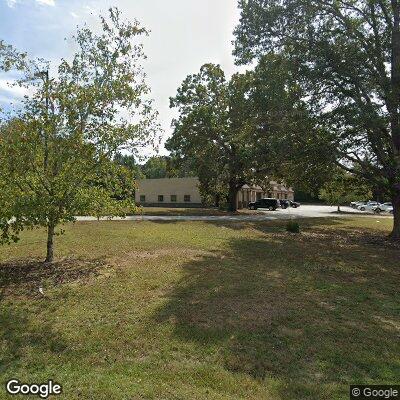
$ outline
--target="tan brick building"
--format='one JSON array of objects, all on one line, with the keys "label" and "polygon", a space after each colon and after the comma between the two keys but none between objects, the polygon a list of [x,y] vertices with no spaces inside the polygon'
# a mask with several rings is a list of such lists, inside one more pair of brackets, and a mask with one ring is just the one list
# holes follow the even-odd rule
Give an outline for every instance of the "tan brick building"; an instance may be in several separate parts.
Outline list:
[{"label": "tan brick building", "polygon": [[[137,189],[135,192],[135,202],[143,206],[174,207],[202,207],[202,202],[199,190],[199,179],[196,177],[188,178],[173,178],[151,179],[137,180]],[[294,192],[292,188],[287,188],[282,184],[272,181],[268,191],[263,190],[260,186],[254,186],[244,185],[237,195],[237,209],[247,208],[249,202],[255,201],[263,198],[270,197],[280,199],[285,199],[294,200]]]}]

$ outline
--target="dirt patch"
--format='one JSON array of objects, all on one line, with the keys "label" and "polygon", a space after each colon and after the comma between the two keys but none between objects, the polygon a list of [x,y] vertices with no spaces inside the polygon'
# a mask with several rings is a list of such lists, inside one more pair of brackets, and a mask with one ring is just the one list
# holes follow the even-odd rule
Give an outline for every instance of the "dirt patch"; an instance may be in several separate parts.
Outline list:
[{"label": "dirt patch", "polygon": [[68,258],[50,264],[46,264],[39,260],[16,260],[0,263],[0,296],[43,296],[47,287],[56,286],[68,283],[85,283],[94,278],[102,274],[108,266],[104,260],[100,259],[89,260]]},{"label": "dirt patch", "polygon": [[117,266],[127,266],[131,265],[133,261],[142,260],[146,260],[157,259],[163,257],[184,257],[185,259],[194,260],[199,259],[202,257],[217,257],[214,253],[196,249],[186,249],[168,248],[163,249],[157,249],[149,251],[144,250],[142,251],[132,251],[124,253],[118,257],[114,257],[109,260],[110,264]]}]

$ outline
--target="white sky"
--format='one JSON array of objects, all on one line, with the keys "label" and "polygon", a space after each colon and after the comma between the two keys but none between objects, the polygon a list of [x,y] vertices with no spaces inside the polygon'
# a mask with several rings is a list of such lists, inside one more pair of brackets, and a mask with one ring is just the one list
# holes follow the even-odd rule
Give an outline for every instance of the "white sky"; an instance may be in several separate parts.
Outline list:
[{"label": "white sky", "polygon": [[[165,138],[171,135],[170,125],[174,114],[169,108],[169,97],[174,95],[182,80],[189,74],[197,72],[202,64],[209,62],[221,64],[228,76],[239,69],[234,66],[232,51],[233,30],[239,20],[239,11],[237,7],[237,0],[82,0],[0,0],[0,38],[35,57],[42,57],[56,62],[62,57],[67,57],[71,52],[71,44],[62,40],[72,35],[78,25],[86,23],[93,26],[98,22],[97,15],[105,12],[109,6],[118,6],[122,12],[124,17],[130,19],[137,18],[152,34],[144,40],[145,52],[148,57],[145,67],[155,104],[160,114],[160,122],[165,132]],[[0,84],[0,106],[6,105],[8,101],[18,97],[20,93],[14,93]]]}]

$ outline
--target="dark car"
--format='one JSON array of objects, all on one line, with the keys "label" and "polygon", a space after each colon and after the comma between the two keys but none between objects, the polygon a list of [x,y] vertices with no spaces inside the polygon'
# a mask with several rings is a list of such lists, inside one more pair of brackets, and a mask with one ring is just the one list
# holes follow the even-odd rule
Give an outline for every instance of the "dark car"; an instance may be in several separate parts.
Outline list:
[{"label": "dark car", "polygon": [[279,200],[271,198],[266,198],[258,200],[255,202],[251,202],[248,204],[248,208],[252,210],[256,210],[259,208],[265,208],[271,211],[273,211],[280,207],[280,203]]},{"label": "dark car", "polygon": [[280,200],[280,204],[282,209],[285,209],[289,207],[290,205],[290,201],[288,200]]},{"label": "dark car", "polygon": [[296,208],[300,207],[300,203],[289,200],[280,200],[281,208],[283,209],[287,209],[289,207]]},{"label": "dark car", "polygon": [[302,205],[298,202],[292,201],[290,199],[289,204],[290,202],[290,207],[295,208],[301,207],[299,206]]}]

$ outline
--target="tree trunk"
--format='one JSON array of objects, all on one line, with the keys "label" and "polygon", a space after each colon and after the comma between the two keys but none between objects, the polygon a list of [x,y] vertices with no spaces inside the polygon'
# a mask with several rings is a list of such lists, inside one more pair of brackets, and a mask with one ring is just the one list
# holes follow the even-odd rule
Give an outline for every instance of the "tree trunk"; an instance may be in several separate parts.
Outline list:
[{"label": "tree trunk", "polygon": [[237,195],[238,191],[236,183],[232,183],[229,185],[228,206],[228,210],[231,212],[236,212],[237,210]]},{"label": "tree trunk", "polygon": [[394,168],[390,172],[390,176],[393,180],[394,186],[394,194],[392,199],[394,218],[393,229],[390,238],[397,241],[400,240],[400,184],[399,180],[400,172],[400,4],[398,0],[391,0],[393,16],[392,41],[391,68],[391,87],[392,91],[388,108],[391,116],[391,131],[393,144]]},{"label": "tree trunk", "polygon": [[337,205],[337,212],[340,213],[341,212],[340,205]]},{"label": "tree trunk", "polygon": [[220,206],[220,196],[221,195],[217,194],[215,196],[215,207],[219,208]]},{"label": "tree trunk", "polygon": [[47,229],[48,233],[47,238],[47,252],[45,262],[48,263],[52,263],[54,258],[54,242],[55,228],[55,224],[53,223],[49,223]]},{"label": "tree trunk", "polygon": [[398,192],[394,198],[392,200],[394,217],[393,228],[391,235],[390,233],[390,238],[397,241],[400,240],[400,192]]}]

